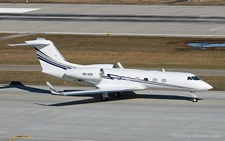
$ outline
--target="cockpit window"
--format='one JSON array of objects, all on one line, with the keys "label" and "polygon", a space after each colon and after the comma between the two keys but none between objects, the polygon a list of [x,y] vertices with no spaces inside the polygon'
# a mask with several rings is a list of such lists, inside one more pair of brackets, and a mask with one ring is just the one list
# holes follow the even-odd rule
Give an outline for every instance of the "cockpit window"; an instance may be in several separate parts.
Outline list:
[{"label": "cockpit window", "polygon": [[196,76],[192,76],[192,79],[195,80],[199,80],[201,79]]},{"label": "cockpit window", "polygon": [[187,76],[187,80],[199,80],[201,79],[196,76],[189,76],[188,78]]},{"label": "cockpit window", "polygon": [[190,77],[188,77],[187,80],[192,80],[192,78]]}]

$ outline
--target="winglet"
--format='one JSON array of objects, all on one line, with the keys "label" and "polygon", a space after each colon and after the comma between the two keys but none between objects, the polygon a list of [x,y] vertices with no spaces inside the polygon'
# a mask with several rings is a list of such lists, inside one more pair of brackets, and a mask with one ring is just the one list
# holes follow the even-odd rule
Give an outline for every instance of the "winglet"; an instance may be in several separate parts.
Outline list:
[{"label": "winglet", "polygon": [[49,83],[51,82],[46,82],[46,83],[49,87],[50,90],[53,95],[59,95],[60,93]]}]

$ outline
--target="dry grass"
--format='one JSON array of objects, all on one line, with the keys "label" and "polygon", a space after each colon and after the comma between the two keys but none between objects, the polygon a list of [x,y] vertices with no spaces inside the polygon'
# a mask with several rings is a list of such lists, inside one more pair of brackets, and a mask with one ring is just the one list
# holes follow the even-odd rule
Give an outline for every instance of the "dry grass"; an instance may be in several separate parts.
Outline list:
[{"label": "dry grass", "polygon": [[0,41],[0,56],[1,54],[0,64],[34,65],[38,65],[39,63],[34,50],[32,47],[8,47],[7,44],[20,43],[24,43],[24,41],[36,39],[38,37],[42,37],[53,41],[65,58],[70,62],[81,64],[108,63],[112,63],[113,64],[119,61],[127,68],[173,68],[208,69],[225,69],[225,49],[212,49],[200,51],[187,46],[186,44],[190,42],[197,41],[224,41],[224,39],[205,39],[183,38],[164,38],[148,37],[108,36],[87,36],[65,35],[33,35],[29,36]]},{"label": "dry grass", "polygon": [[0,37],[3,37],[8,36],[13,34],[4,33],[0,33]]},{"label": "dry grass", "polygon": [[201,79],[213,86],[213,90],[216,90],[225,91],[225,76],[200,76]]},{"label": "dry grass", "polygon": [[[0,84],[9,84],[13,81],[17,81],[23,83],[21,84],[32,85],[46,85],[46,81],[48,81],[55,85],[76,85],[76,84],[68,82],[66,82],[61,79],[56,78],[48,75],[46,75],[41,72],[37,71],[38,72],[32,71],[0,71]],[[30,79],[27,79],[28,78]]]},{"label": "dry grass", "polygon": [[[46,83],[44,82],[48,81],[52,83],[54,85],[68,85],[73,86],[77,85],[77,84],[66,82],[60,79],[47,75],[44,74],[40,72],[19,71],[0,71],[0,84],[9,84],[13,81],[17,81],[27,85],[46,85]],[[213,86],[215,88],[212,90],[225,90],[225,76],[200,76],[200,78]],[[28,78],[30,79],[27,79]]]},{"label": "dry grass", "polygon": [[[66,3],[83,4],[167,4],[184,5],[220,5],[225,5],[225,0],[191,0],[191,2],[189,2],[186,0],[181,1],[179,0],[29,0],[29,3]],[[0,4],[1,2],[8,3],[24,3],[27,1],[25,0],[0,0]]]}]

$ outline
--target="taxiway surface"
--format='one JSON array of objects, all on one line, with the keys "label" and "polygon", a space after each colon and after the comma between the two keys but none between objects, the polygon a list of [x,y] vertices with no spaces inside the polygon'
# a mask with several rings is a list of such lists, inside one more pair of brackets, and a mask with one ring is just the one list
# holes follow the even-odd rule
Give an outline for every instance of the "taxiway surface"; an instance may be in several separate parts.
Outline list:
[{"label": "taxiway surface", "polygon": [[[120,99],[114,98],[110,95],[110,100],[106,102],[100,101],[100,95],[96,95],[83,97],[76,96],[72,97],[51,95],[47,86],[37,86],[31,85],[27,86],[17,85],[0,85],[0,140],[8,140],[17,136],[20,141],[50,141],[54,140],[75,141],[84,141],[88,140],[109,141],[121,140],[126,141],[135,141],[139,140],[146,141],[152,140],[157,141],[184,141],[197,140],[212,141],[210,140],[223,141],[225,138],[225,96],[223,91],[214,91],[202,92],[196,93],[200,99],[197,103],[190,102],[191,98],[189,92],[167,91],[155,91],[152,93],[149,91],[139,91],[136,95],[131,92],[123,93]],[[57,90],[73,90],[90,89],[90,88],[58,86]],[[27,137],[26,139],[21,137]]]},{"label": "taxiway surface", "polygon": [[[93,5],[71,4],[0,4],[0,32],[13,33],[35,33],[58,34],[77,34],[106,35],[110,33],[110,35],[122,35],[157,36],[198,37],[225,37],[225,29],[224,22],[225,24],[224,7],[222,6],[178,6],[156,5]],[[12,11],[12,8],[21,8],[18,12],[14,11],[10,13],[10,9]],[[1,8],[11,8],[6,12],[1,12]],[[28,12],[21,13],[21,10]],[[30,9],[34,9],[33,11],[29,11]]]}]

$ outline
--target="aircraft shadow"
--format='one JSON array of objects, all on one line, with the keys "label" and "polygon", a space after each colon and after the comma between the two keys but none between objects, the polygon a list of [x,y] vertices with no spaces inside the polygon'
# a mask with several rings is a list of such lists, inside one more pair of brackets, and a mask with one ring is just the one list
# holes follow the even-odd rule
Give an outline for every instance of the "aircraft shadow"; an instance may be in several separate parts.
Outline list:
[{"label": "aircraft shadow", "polygon": [[0,87],[0,89],[2,89],[15,88],[31,92],[35,92],[45,94],[50,94],[50,92],[51,91],[42,89],[26,86],[21,83],[22,82],[15,81],[13,81],[7,86]]},{"label": "aircraft shadow", "polygon": [[[143,98],[148,99],[156,99],[173,100],[179,100],[192,101],[192,97],[181,96],[175,95],[168,95],[150,94],[141,93],[143,94],[136,94],[135,92],[129,91],[131,92],[123,92],[119,98],[116,98],[112,95],[114,94],[109,93],[109,101],[117,101],[122,100]],[[37,105],[48,106],[67,106],[74,105],[87,104],[101,102],[108,102],[106,101],[101,101],[101,94],[91,94],[89,95],[85,95],[69,96],[72,97],[80,97],[78,96],[87,97],[92,97],[88,99],[86,99],[73,101],[57,103],[51,104],[49,104],[33,103]],[[23,85],[21,82],[15,81],[13,81],[7,86],[0,87],[0,89],[16,88],[30,92],[34,92],[44,94],[51,94],[49,90],[41,89]],[[80,91],[78,90],[65,90],[68,91]],[[203,100],[199,98],[198,98],[198,100]]]},{"label": "aircraft shadow", "polygon": [[[119,98],[114,98],[112,94],[109,94],[109,101],[117,101],[121,100],[136,99],[140,98],[143,99],[143,98],[148,99],[156,99],[173,100],[180,100],[191,101],[193,100],[192,97],[181,96],[173,95],[166,95],[148,94],[137,94],[133,92],[129,91],[131,92],[123,92]],[[45,106],[66,106],[75,105],[86,104],[102,102],[108,102],[106,101],[101,101],[101,96],[100,94],[96,94],[94,95],[84,95],[86,96],[93,97],[91,98],[82,100],[78,100],[74,101],[65,102],[50,104],[45,104],[33,103],[35,104]],[[197,100],[203,100],[201,99],[197,98],[199,99]],[[83,94],[82,98],[84,96]],[[71,97],[73,97],[72,95]]]}]

